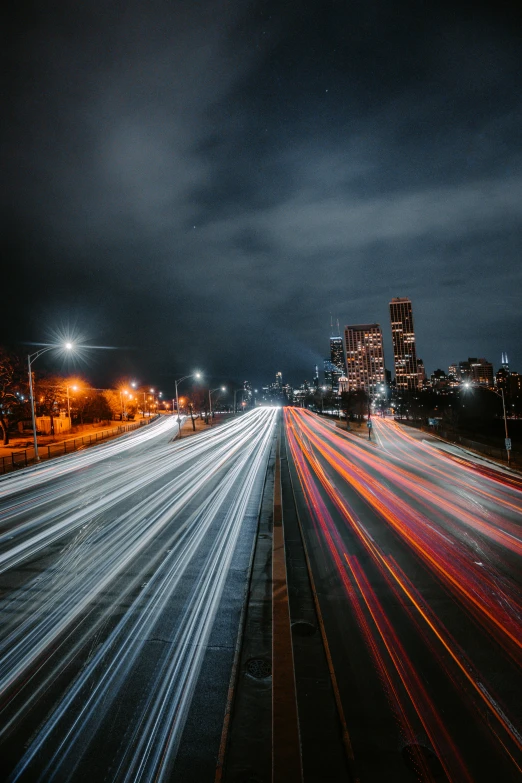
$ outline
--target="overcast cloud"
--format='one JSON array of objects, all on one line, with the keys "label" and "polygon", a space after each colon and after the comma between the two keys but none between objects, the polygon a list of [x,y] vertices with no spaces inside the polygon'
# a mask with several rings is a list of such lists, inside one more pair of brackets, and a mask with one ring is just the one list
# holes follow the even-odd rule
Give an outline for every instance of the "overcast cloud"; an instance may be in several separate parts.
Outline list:
[{"label": "overcast cloud", "polygon": [[392,296],[412,297],[419,352],[430,371],[471,355],[484,356],[498,366],[502,350],[522,372],[522,216],[520,19],[508,5],[334,2],[285,3],[193,2],[102,3],[17,6],[19,18],[9,37],[9,120],[3,133],[7,200],[4,234],[7,244],[3,329],[6,341],[46,339],[60,325],[73,324],[93,342],[134,347],[99,359],[97,372],[109,383],[116,372],[132,372],[166,386],[172,376],[198,366],[215,376],[265,382],[278,370],[298,384],[327,356],[330,315],[344,323],[379,321],[386,335],[386,365],[392,369],[388,305]]}]

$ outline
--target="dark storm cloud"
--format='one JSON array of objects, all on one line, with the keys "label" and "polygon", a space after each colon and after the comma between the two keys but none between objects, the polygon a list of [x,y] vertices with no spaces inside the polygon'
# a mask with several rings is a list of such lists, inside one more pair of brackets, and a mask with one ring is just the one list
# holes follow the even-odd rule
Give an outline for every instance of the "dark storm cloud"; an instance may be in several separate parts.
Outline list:
[{"label": "dark storm cloud", "polygon": [[[421,11],[418,3],[304,3],[281,10],[278,3],[127,3],[124,11],[109,3],[72,10],[59,3],[23,16],[11,39],[12,114],[6,143],[10,192],[8,236],[14,284],[6,317],[11,338],[38,338],[43,324],[75,313],[92,339],[137,347],[121,359],[121,368],[151,373],[184,371],[196,362],[213,374],[249,376],[257,383],[279,369],[300,381],[326,353],[330,312],[343,323],[379,320],[388,333],[388,298],[406,294],[413,298],[419,349],[429,369],[478,353],[497,363],[502,349],[522,368],[520,307],[522,187],[521,154],[518,133],[522,117],[516,19],[506,7],[440,5]],[[31,305],[34,320],[15,318],[24,302]]]}]

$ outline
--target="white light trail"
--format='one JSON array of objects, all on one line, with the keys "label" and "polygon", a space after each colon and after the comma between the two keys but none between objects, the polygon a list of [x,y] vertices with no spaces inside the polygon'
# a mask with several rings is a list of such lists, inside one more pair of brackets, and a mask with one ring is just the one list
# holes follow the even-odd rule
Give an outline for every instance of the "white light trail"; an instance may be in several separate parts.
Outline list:
[{"label": "white light trail", "polygon": [[[111,780],[166,780],[177,750],[223,590],[245,519],[256,518],[277,411],[263,408],[209,432],[172,443],[156,442],[144,449],[141,438],[134,451],[111,449],[111,459],[82,460],[75,469],[55,467],[54,478],[62,493],[53,501],[51,464],[34,489],[21,495],[17,476],[0,509],[0,566],[7,574],[48,551],[50,545],[61,550],[40,574],[9,595],[2,609],[3,624],[0,648],[0,690],[8,707],[0,738],[18,725],[91,639],[98,639],[99,645],[37,733],[13,774],[12,781],[37,770],[41,780],[73,779],[76,770],[81,777],[82,758],[143,659],[150,654],[148,640],[155,635],[162,638],[162,653],[153,667],[146,691],[133,712],[133,720],[111,772]],[[181,585],[186,589],[191,583],[186,601],[177,612],[172,611]],[[114,602],[126,607],[117,623],[114,618]],[[42,753],[48,764],[40,768]],[[86,459],[95,449],[80,455]]]}]

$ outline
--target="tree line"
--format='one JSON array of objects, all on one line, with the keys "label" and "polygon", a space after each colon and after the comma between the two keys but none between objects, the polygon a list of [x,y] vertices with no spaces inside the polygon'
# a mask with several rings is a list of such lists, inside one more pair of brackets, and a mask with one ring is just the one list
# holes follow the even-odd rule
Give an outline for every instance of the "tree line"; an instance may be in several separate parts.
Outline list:
[{"label": "tree line", "polygon": [[[50,432],[54,435],[54,419],[62,414],[71,414],[71,423],[81,424],[92,422],[134,418],[139,409],[150,413],[156,412],[157,405],[144,388],[125,392],[122,390],[130,385],[125,379],[121,379],[114,389],[99,390],[91,387],[89,383],[82,379],[74,379],[55,374],[41,374],[33,372],[33,390],[35,405],[35,413],[37,417],[46,416],[50,418]],[[0,347],[0,425],[3,444],[8,445],[12,434],[25,427],[30,427],[31,415],[28,371],[25,359],[9,349]],[[139,398],[144,396],[144,402]]]}]

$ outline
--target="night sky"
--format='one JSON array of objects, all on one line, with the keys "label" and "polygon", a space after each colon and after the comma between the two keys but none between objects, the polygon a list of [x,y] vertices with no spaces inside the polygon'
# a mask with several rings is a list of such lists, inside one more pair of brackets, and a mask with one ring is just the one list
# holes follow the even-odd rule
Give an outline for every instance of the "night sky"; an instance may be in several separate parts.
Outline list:
[{"label": "night sky", "polygon": [[367,0],[302,2],[182,1],[113,3],[93,0],[87,3],[15,3],[17,18],[8,33],[8,80],[2,127],[7,200],[3,232],[5,251],[1,342],[47,341],[67,331],[94,344],[117,346],[118,351],[92,352],[84,374],[105,385],[124,372],[169,390],[173,378],[199,368],[218,382],[225,378],[268,383],[279,369],[286,380],[299,385],[327,355],[331,313],[341,324],[379,321],[384,329],[386,366],[393,369],[388,304],[394,295],[412,298],[418,350],[429,372],[470,356],[484,356],[498,367],[506,350],[512,367],[522,372],[522,68],[521,21],[514,4]]}]

